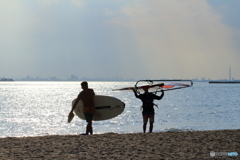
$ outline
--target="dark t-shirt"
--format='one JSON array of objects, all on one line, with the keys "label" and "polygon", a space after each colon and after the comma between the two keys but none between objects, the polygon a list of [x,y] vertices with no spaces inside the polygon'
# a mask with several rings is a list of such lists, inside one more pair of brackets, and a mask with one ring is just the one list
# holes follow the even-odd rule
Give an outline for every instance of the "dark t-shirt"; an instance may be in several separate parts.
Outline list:
[{"label": "dark t-shirt", "polygon": [[145,113],[154,113],[154,102],[153,104],[154,99],[161,99],[161,97],[151,93],[147,93],[149,94],[142,94],[138,95],[137,99],[138,98],[141,99],[141,100],[143,104],[142,106],[143,110],[142,112]]}]

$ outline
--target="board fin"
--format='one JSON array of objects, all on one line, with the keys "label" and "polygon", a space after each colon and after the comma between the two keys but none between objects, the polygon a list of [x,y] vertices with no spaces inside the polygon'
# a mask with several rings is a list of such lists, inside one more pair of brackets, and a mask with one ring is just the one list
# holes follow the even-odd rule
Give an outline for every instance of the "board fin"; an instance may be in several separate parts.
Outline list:
[{"label": "board fin", "polygon": [[74,117],[74,115],[71,111],[68,116],[68,123],[70,123]]}]

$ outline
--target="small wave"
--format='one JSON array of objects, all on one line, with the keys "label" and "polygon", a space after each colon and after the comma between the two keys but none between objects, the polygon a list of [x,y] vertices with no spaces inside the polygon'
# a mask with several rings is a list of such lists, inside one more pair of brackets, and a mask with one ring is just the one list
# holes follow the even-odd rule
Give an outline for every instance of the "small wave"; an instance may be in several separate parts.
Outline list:
[{"label": "small wave", "polygon": [[195,131],[192,129],[182,129],[174,128],[170,128],[168,129],[164,129],[168,132],[176,132],[189,131]]}]

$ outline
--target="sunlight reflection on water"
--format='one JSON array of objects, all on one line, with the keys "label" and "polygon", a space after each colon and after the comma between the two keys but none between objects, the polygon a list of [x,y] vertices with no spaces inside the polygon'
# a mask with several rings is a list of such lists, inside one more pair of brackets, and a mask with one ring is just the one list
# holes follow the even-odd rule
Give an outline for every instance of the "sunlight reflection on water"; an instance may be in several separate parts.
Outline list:
[{"label": "sunlight reflection on water", "polygon": [[[0,137],[17,136],[27,136],[50,135],[56,134],[60,135],[73,134],[77,134],[85,132],[86,122],[76,117],[75,117],[71,123],[67,123],[67,116],[71,108],[71,101],[76,98],[80,90],[80,82],[0,82],[0,102],[1,106],[0,111],[1,116]],[[207,83],[195,83],[193,87],[174,91],[165,92],[164,98],[160,101],[155,101],[158,105],[159,109],[155,109],[156,114],[154,128],[155,132],[172,130],[200,130],[233,129],[239,129],[238,118],[240,114],[239,106],[240,102],[239,84],[229,85],[211,85]],[[123,101],[127,105],[124,111],[119,117],[104,121],[98,121],[93,123],[94,131],[96,133],[114,132],[119,133],[125,133],[142,132],[142,121],[140,107],[142,102],[135,98],[132,92],[128,92],[112,91],[112,89],[134,86],[135,82],[89,82],[89,87],[94,89],[96,94],[101,95],[107,95],[115,97]]]}]

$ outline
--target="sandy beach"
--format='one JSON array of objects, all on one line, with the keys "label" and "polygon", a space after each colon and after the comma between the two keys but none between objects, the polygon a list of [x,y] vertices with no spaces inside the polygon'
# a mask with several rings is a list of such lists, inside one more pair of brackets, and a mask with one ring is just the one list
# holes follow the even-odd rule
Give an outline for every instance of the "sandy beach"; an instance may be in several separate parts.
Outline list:
[{"label": "sandy beach", "polygon": [[235,152],[240,153],[240,130],[219,130],[217,131],[192,131],[174,132],[144,133],[132,133],[126,134],[108,133],[84,136],[86,135],[58,135],[34,137],[24,137],[18,138],[14,137],[0,138],[0,159],[69,159],[124,159],[157,159],[155,160],[164,159],[206,159],[210,158],[213,159],[228,158],[239,159],[240,155],[236,156],[218,156],[210,157],[210,151],[221,152]]}]

